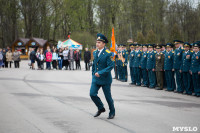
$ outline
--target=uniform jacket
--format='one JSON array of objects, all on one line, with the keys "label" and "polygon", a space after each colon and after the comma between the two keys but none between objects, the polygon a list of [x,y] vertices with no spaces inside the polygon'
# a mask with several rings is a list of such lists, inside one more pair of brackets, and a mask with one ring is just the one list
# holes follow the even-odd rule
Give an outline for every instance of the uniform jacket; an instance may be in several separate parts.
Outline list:
[{"label": "uniform jacket", "polygon": [[148,50],[147,62],[147,66],[146,67],[148,70],[155,69],[155,57],[156,51],[149,52]]},{"label": "uniform jacket", "polygon": [[147,52],[148,51],[144,52],[143,51],[140,63],[141,69],[146,69],[147,62],[147,58],[148,54]]},{"label": "uniform jacket", "polygon": [[129,59],[129,67],[133,67],[134,63],[135,51],[136,50],[134,50],[130,52]]},{"label": "uniform jacket", "polygon": [[192,57],[190,71],[191,69],[192,73],[196,73],[200,72],[200,52],[196,53],[193,53]]},{"label": "uniform jacket", "polygon": [[165,57],[163,53],[161,51],[160,53],[156,53],[155,57],[156,63],[155,71],[163,71],[164,67],[164,61]]},{"label": "uniform jacket", "polygon": [[142,53],[139,49],[138,51],[135,51],[134,65],[134,67],[139,67],[140,66],[141,56],[142,58]]},{"label": "uniform jacket", "polygon": [[172,70],[173,68],[173,63],[174,55],[174,51],[168,51],[170,52],[166,52],[165,55],[164,66],[164,70]]},{"label": "uniform jacket", "polygon": [[175,48],[174,54],[174,58],[173,67],[174,69],[178,69],[179,70],[181,66],[182,60],[182,55],[184,51],[184,49],[180,47],[176,49]]},{"label": "uniform jacket", "polygon": [[188,50],[187,52],[185,51],[182,56],[182,61],[180,69],[184,72],[188,72],[190,69],[191,64],[191,60],[193,53],[193,51]]},{"label": "uniform jacket", "polygon": [[[98,58],[97,51],[97,50],[93,52],[94,60],[93,59],[92,72],[92,83],[97,83],[95,84],[102,85],[111,84],[112,82],[111,70],[113,69],[113,65],[114,65],[112,53],[104,48],[100,54]],[[96,77],[95,74],[97,71],[100,76],[101,77]]]}]

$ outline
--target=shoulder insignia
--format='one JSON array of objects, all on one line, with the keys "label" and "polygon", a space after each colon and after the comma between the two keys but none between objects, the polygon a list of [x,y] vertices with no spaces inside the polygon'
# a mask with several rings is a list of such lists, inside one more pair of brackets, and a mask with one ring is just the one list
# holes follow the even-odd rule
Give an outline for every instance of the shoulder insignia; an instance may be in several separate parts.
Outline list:
[{"label": "shoulder insignia", "polygon": [[171,52],[174,53],[174,51]]},{"label": "shoulder insignia", "polygon": [[193,52],[192,50],[191,52]]},{"label": "shoulder insignia", "polygon": [[125,53],[128,54],[128,52]]},{"label": "shoulder insignia", "polygon": [[149,53],[149,52],[150,51],[146,52]]},{"label": "shoulder insignia", "polygon": [[106,50],[107,53],[112,53],[108,50]]},{"label": "shoulder insignia", "polygon": [[164,54],[162,52],[159,54]]},{"label": "shoulder insignia", "polygon": [[111,61],[114,61],[113,56],[110,56]]},{"label": "shoulder insignia", "polygon": [[154,53],[157,53],[155,50]]}]

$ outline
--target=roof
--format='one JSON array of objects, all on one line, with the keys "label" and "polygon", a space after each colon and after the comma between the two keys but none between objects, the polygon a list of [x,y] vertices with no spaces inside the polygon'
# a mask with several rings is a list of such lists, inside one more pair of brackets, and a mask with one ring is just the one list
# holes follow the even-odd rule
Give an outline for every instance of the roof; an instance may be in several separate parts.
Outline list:
[{"label": "roof", "polygon": [[14,44],[19,41],[23,43],[23,45],[26,45],[27,43],[30,39],[26,38],[20,38],[16,39],[13,43]]},{"label": "roof", "polygon": [[40,46],[44,46],[47,42],[48,41],[41,38],[32,38],[29,40],[32,40],[39,44]]}]

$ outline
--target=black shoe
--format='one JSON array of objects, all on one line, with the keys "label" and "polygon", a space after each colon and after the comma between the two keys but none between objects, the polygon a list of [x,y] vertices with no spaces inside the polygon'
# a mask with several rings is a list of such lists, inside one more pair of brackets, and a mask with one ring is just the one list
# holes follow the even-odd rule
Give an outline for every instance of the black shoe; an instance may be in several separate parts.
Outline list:
[{"label": "black shoe", "polygon": [[103,109],[97,111],[97,113],[93,116],[96,117],[97,117],[102,113],[106,111],[104,107]]},{"label": "black shoe", "polygon": [[164,89],[158,88],[155,89],[158,90],[162,90]]},{"label": "black shoe", "polygon": [[109,115],[107,119],[114,119],[115,115],[116,114],[113,114]]},{"label": "black shoe", "polygon": [[134,83],[129,83],[129,85],[137,85]]}]

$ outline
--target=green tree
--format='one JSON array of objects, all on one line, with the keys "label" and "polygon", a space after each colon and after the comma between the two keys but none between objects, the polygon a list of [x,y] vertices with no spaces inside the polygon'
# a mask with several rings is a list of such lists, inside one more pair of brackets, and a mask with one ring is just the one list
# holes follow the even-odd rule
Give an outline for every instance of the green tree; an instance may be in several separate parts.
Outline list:
[{"label": "green tree", "polygon": [[148,44],[149,43],[156,43],[156,36],[154,32],[152,31],[154,30],[149,30],[149,31],[146,38],[148,39],[146,40]]},{"label": "green tree", "polygon": [[181,32],[177,24],[175,23],[172,28],[171,32],[170,33],[170,38],[169,42],[171,42],[176,39],[181,40],[182,40]]},{"label": "green tree", "polygon": [[138,32],[137,35],[137,39],[136,39],[138,43],[143,44],[147,43],[145,42],[145,38],[142,32]]}]

